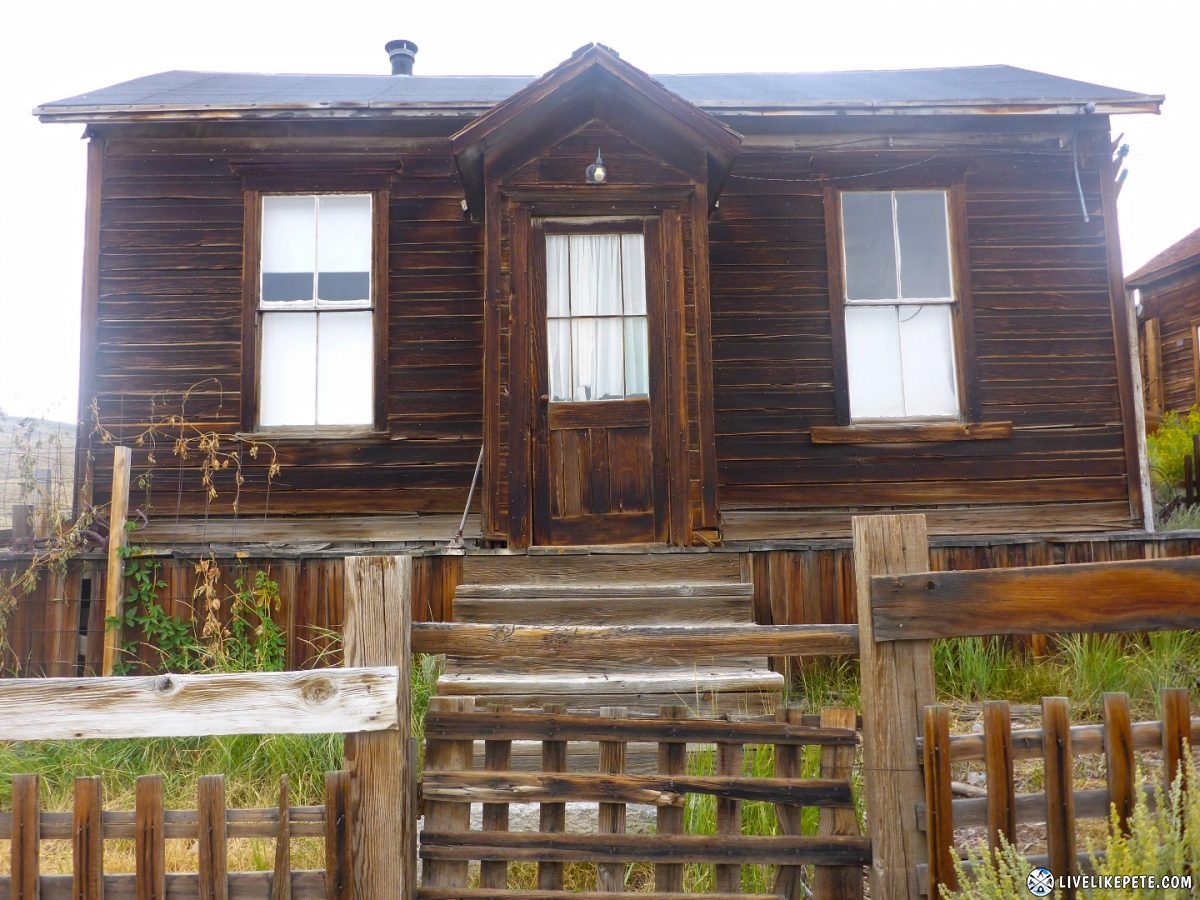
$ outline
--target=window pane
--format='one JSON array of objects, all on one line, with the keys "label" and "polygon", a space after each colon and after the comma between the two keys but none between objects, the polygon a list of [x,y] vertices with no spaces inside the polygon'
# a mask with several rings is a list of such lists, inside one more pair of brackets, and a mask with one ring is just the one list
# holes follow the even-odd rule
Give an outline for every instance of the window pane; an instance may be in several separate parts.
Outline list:
[{"label": "window pane", "polygon": [[623,394],[623,380],[624,374],[622,320],[616,317],[597,319],[573,319],[573,351],[575,366],[574,401],[583,401],[620,398]]},{"label": "window pane", "polygon": [[552,319],[548,321],[549,394],[552,401],[567,401],[572,399],[570,373],[571,375],[571,332],[570,319]]},{"label": "window pane", "polygon": [[311,425],[315,423],[317,348],[317,326],[315,313],[299,312],[270,312],[262,314],[262,333],[260,371],[260,424],[264,426],[291,425]]},{"label": "window pane", "polygon": [[897,307],[892,306],[846,307],[845,317],[850,409],[854,419],[889,418],[905,416]]},{"label": "window pane", "polygon": [[621,234],[622,284],[624,302],[624,311],[626,315],[646,315],[646,299],[644,239],[642,234]]},{"label": "window pane", "polygon": [[903,382],[906,414],[910,416],[955,416],[960,412],[957,394],[954,354],[952,308],[946,305],[927,305],[923,306],[902,306],[899,310],[899,327],[903,361]]},{"label": "window pane", "polygon": [[625,360],[625,396],[648,396],[648,353],[647,320],[644,316],[624,318],[625,338],[624,354]]},{"label": "window pane", "polygon": [[896,194],[900,250],[901,296],[907,298],[944,298],[952,296],[951,288],[946,203],[946,194],[941,191],[904,191]]},{"label": "window pane", "polygon": [[570,235],[570,275],[571,311],[573,315],[609,315],[621,313],[620,244],[618,235]]},{"label": "window pane", "polygon": [[262,243],[262,300],[269,301],[313,300],[313,277],[316,267],[316,199],[312,196],[265,196],[263,200]]},{"label": "window pane", "polygon": [[546,239],[547,315],[551,317],[566,317],[570,315],[570,287],[568,237],[564,235],[548,235]]},{"label": "window pane", "polygon": [[892,299],[898,298],[892,208],[892,196],[890,192],[846,192],[841,194],[846,283],[846,300]]},{"label": "window pane", "polygon": [[373,422],[372,349],[372,311],[356,311],[352,312],[331,312],[319,314],[316,394],[317,424],[369,424]]},{"label": "window pane", "polygon": [[318,197],[317,244],[318,298],[328,301],[370,301],[371,237],[371,197],[367,195],[342,196],[328,195]]}]

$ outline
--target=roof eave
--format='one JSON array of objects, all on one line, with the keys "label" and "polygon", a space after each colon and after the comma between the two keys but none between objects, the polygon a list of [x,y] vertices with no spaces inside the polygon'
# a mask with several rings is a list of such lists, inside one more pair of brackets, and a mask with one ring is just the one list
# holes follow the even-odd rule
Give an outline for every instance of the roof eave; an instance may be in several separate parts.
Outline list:
[{"label": "roof eave", "polygon": [[[191,107],[165,105],[120,107],[105,106],[37,107],[32,111],[42,122],[69,123],[139,122],[183,122],[199,120],[229,120],[316,119],[408,117],[452,117],[477,116],[497,105],[488,101],[457,101],[450,103],[299,104]],[[803,103],[746,103],[742,101],[696,101],[693,105],[716,116],[833,116],[968,115],[1071,115],[1158,114],[1165,97],[1148,95],[1129,99],[1008,101],[807,101]]]}]

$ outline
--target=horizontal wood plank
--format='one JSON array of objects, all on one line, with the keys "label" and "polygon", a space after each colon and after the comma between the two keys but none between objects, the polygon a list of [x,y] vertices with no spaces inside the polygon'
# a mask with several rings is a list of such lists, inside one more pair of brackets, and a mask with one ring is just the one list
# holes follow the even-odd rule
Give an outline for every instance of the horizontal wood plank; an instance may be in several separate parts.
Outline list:
[{"label": "horizontal wood plank", "polygon": [[486,712],[454,713],[430,711],[425,718],[426,739],[460,740],[469,739],[517,740],[623,741],[746,742],[833,746],[856,745],[858,735],[852,730],[773,722],[643,718],[611,719],[594,716],[511,712],[502,714]]},{"label": "horizontal wood plank", "polygon": [[850,809],[853,805],[849,784],[845,780],[762,778],[731,776],[726,777],[548,773],[528,775],[465,771],[427,772],[422,781],[422,795],[428,799],[468,802],[606,802],[635,803],[659,806],[683,806],[683,794],[691,793],[762,802]]},{"label": "horizontal wood plank", "polygon": [[568,654],[572,661],[601,661],[633,655],[652,654],[662,659],[681,654],[721,657],[751,654],[798,657],[856,653],[858,647],[857,626],[847,625],[816,625],[768,626],[751,624],[718,626],[538,626],[434,623],[414,623],[412,631],[414,652],[444,653],[456,657],[501,660],[556,659]]},{"label": "horizontal wood plank", "polygon": [[295,671],[291,672],[194,675],[169,674],[143,677],[17,679],[0,680],[0,704],[6,712],[0,721],[0,740],[41,740],[170,737],[245,734],[306,734],[380,731],[397,727],[396,700],[399,675],[395,667]]},{"label": "horizontal wood plank", "polygon": [[615,859],[670,863],[707,862],[777,865],[864,865],[870,862],[870,840],[862,837],[732,837],[648,834],[615,835],[520,833],[444,833],[424,832],[419,855],[425,859],[493,860],[571,862],[609,862]]},{"label": "horizontal wood plank", "polygon": [[876,640],[912,640],[974,635],[1086,632],[1090,633],[1200,629],[1200,556],[1174,559],[1091,563],[1006,569],[874,577],[870,583]]},{"label": "horizontal wood plank", "polygon": [[[228,872],[229,895],[240,900],[271,900],[271,872]],[[326,900],[325,872],[314,870],[294,870],[291,874],[291,900]],[[131,874],[105,874],[104,879],[104,900],[133,900],[140,895],[135,891],[136,875]],[[42,875],[39,881],[40,900],[73,900],[72,886],[73,876],[69,875]],[[166,873],[166,898],[190,898],[199,896],[199,879],[197,873]],[[11,876],[0,876],[0,897],[11,897]]]},{"label": "horizontal wood plank", "polygon": [[883,425],[815,426],[810,431],[813,444],[845,444],[900,443],[1004,439],[1012,436],[1013,426],[1011,422],[985,422],[977,423],[940,422],[934,423]]}]

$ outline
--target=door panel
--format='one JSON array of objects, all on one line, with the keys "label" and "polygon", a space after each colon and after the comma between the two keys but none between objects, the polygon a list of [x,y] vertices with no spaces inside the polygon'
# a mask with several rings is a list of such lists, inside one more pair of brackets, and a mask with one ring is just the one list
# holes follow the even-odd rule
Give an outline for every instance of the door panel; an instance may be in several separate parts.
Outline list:
[{"label": "door panel", "polygon": [[582,225],[578,237],[570,222],[535,222],[530,251],[544,256],[531,260],[530,272],[546,274],[541,284],[535,284],[533,341],[538,393],[534,440],[534,544],[577,544],[655,542],[667,540],[666,467],[661,424],[654,422],[663,388],[657,357],[662,353],[662,316],[659,231],[654,220]]}]

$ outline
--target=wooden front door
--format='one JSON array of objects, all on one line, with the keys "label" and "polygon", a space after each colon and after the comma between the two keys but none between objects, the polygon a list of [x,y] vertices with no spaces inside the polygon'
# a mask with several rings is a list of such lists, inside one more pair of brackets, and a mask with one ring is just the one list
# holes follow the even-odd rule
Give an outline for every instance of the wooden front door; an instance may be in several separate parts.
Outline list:
[{"label": "wooden front door", "polygon": [[662,231],[657,218],[609,220],[534,219],[530,266],[533,331],[531,337],[535,388],[533,458],[534,543],[555,545],[660,542],[668,539],[666,433],[664,410]]}]

